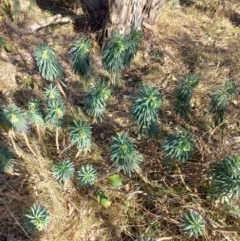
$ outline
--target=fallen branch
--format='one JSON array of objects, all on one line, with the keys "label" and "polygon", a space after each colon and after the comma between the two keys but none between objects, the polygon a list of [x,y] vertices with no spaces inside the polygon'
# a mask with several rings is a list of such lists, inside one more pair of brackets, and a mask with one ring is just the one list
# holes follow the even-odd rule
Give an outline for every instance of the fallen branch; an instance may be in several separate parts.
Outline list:
[{"label": "fallen branch", "polygon": [[27,27],[20,32],[23,34],[30,34],[38,30],[39,29],[46,27],[52,24],[65,23],[71,23],[73,22],[75,17],[69,17],[71,16],[64,17],[63,18],[61,14],[58,14],[52,17],[47,18],[46,20],[35,23]]}]

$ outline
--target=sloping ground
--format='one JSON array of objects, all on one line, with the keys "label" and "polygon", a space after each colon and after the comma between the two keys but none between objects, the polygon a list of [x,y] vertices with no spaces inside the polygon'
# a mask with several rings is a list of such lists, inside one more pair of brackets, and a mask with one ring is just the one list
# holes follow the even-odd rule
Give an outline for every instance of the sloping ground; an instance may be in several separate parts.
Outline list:
[{"label": "sloping ground", "polygon": [[[93,125],[94,143],[91,153],[75,158],[76,148],[71,148],[58,155],[55,148],[54,133],[46,129],[42,142],[37,141],[33,132],[30,136],[31,143],[41,157],[37,160],[29,155],[25,145],[21,139],[17,137],[17,144],[21,150],[16,158],[13,175],[0,174],[0,240],[31,240],[52,241],[80,240],[99,241],[105,240],[114,241],[126,241],[135,240],[137,232],[152,234],[159,240],[189,240],[180,233],[179,222],[183,212],[190,209],[197,211],[207,220],[208,231],[204,238],[197,240],[239,240],[237,231],[227,228],[238,226],[238,219],[230,216],[228,210],[222,205],[215,205],[206,198],[206,190],[208,183],[206,174],[211,164],[229,154],[239,154],[240,85],[239,81],[240,73],[239,45],[240,29],[238,22],[238,1],[227,1],[225,6],[217,5],[217,1],[184,1],[178,8],[165,7],[162,17],[152,33],[148,33],[130,70],[124,75],[126,79],[114,93],[107,110],[106,117],[102,123]],[[107,155],[111,141],[111,137],[116,131],[126,130],[133,139],[137,137],[134,129],[129,130],[130,118],[128,113],[131,100],[142,82],[154,85],[161,91],[164,97],[164,104],[160,114],[162,134],[162,138],[153,144],[157,159],[152,156],[145,139],[136,141],[137,146],[146,159],[142,166],[143,176],[135,174],[130,177],[121,174],[124,183],[123,187],[116,189],[108,185],[107,176],[115,172]],[[11,53],[3,52],[0,61],[0,95],[2,103],[14,101],[18,106],[26,107],[26,103],[33,95],[42,97],[43,85],[29,53],[21,40],[10,29],[5,29],[8,38],[14,45],[15,51]],[[72,24],[47,27],[31,35],[22,36],[22,40],[29,46],[31,52],[39,42],[46,41],[54,47],[65,70],[68,97],[70,102],[81,107],[85,87],[79,81],[72,73],[67,56],[68,51],[73,40],[82,35],[87,35],[87,32],[76,33]],[[164,136],[181,128],[189,130],[197,139],[197,152],[193,159],[184,165],[180,174],[179,171],[162,169],[160,163],[163,158],[161,147]],[[75,180],[64,187],[52,178],[51,168],[54,162],[68,158],[74,162],[77,171],[83,163],[91,163],[97,168],[98,180],[95,188],[89,190],[80,188]],[[238,88],[238,92],[228,109],[227,126],[222,134],[219,129],[213,129],[210,117],[206,113],[209,106],[211,93],[225,80],[233,80]],[[193,118],[190,124],[176,117],[173,111],[173,91],[178,80],[189,72],[198,74],[200,81],[192,100]],[[48,229],[36,235],[26,232],[23,220],[24,212],[35,202],[42,202],[52,216]],[[112,205],[106,209],[97,202],[93,193],[97,187],[108,192]],[[105,74],[100,68],[99,57],[93,57],[93,75]],[[61,150],[70,144],[64,132],[60,134]],[[34,90],[24,84],[27,77],[34,78]],[[0,138],[1,146],[8,144],[3,132]],[[36,10],[40,19],[50,14]],[[203,171],[202,176],[195,178],[200,167]],[[97,56],[100,51],[95,45],[93,53]],[[81,118],[87,120],[87,117],[80,113]]]}]

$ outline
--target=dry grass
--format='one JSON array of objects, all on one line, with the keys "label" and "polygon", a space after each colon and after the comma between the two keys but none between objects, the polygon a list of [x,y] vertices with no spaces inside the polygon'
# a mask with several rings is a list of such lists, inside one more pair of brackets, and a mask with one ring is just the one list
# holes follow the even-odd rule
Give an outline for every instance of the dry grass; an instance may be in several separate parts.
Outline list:
[{"label": "dry grass", "polygon": [[[206,115],[211,93],[222,82],[231,78],[240,89],[239,76],[240,71],[239,46],[240,27],[233,22],[232,14],[238,11],[237,0],[227,1],[225,8],[220,7],[217,1],[180,1],[188,4],[172,9],[167,5],[164,9],[162,16],[154,30],[154,34],[147,37],[133,63],[131,70],[126,73],[129,77],[114,93],[110,103],[103,123],[93,125],[94,143],[91,153],[75,158],[76,147],[71,147],[60,155],[56,153],[54,138],[54,133],[47,129],[41,142],[35,140],[34,134],[30,134],[30,142],[34,149],[38,151],[40,157],[37,161],[28,152],[21,139],[16,139],[20,152],[16,159],[13,175],[0,174],[0,240],[7,241],[19,240],[64,241],[68,240],[111,241],[126,241],[135,240],[137,233],[153,234],[160,240],[189,240],[180,233],[179,220],[184,211],[191,209],[200,213],[208,222],[208,233],[201,240],[215,241],[220,240],[239,241],[238,233],[222,230],[227,227],[238,225],[238,220],[230,217],[223,205],[216,206],[206,198],[206,190],[208,183],[206,176],[210,166],[228,154],[239,154],[239,135],[240,99],[237,95],[228,110],[227,126],[222,134],[220,129],[214,129],[210,117]],[[112,136],[118,130],[127,130],[132,137],[137,137],[134,129],[127,128],[132,123],[128,113],[132,100],[125,97],[133,96],[142,82],[155,85],[164,95],[163,109],[160,114],[163,135],[161,139],[153,143],[158,161],[153,158],[145,139],[136,141],[137,146],[146,159],[142,165],[143,175],[135,174],[130,178],[121,174],[124,183],[123,187],[116,189],[108,185],[107,177],[116,171],[111,165],[107,155]],[[8,31],[8,39],[13,42],[22,57],[13,53],[3,53],[3,58],[10,63],[5,69],[15,68],[22,79],[31,75],[37,82],[33,91],[21,83],[16,85],[14,78],[0,69],[0,80],[5,82],[1,86],[1,99],[6,93],[5,89],[9,90],[7,98],[16,100],[18,105],[24,107],[25,101],[33,93],[41,98],[43,85],[39,79],[37,71],[33,67],[30,56],[18,38]],[[40,39],[49,42],[56,50],[66,72],[69,100],[72,104],[81,106],[84,89],[77,77],[73,75],[66,57],[72,41],[77,37],[72,24],[43,29],[33,35],[23,37],[32,51]],[[165,135],[180,128],[187,129],[195,136],[197,143],[197,150],[194,158],[179,170],[162,168],[160,164],[163,158],[161,144]],[[77,170],[82,164],[91,163],[97,168],[99,179],[94,189],[85,190],[79,187],[75,179],[63,188],[52,176],[51,169],[54,162],[70,157]],[[191,71],[199,75],[200,83],[195,92],[192,101],[193,114],[191,121],[187,122],[178,118],[174,113],[172,103],[174,89],[178,80]],[[41,202],[49,211],[52,218],[48,229],[36,235],[27,233],[24,226],[23,217],[25,210],[35,202]],[[106,209],[95,200],[94,191],[100,188],[109,194],[112,205]],[[61,132],[60,137],[61,151],[70,144],[66,132]],[[100,69],[98,57],[94,64],[93,76],[106,73]],[[7,140],[4,135],[0,135],[0,145],[7,145]],[[105,133],[105,139],[100,138],[100,133]],[[28,64],[22,66],[23,57]],[[84,114],[80,113],[81,118],[88,119]],[[97,47],[94,52],[98,53]]]}]

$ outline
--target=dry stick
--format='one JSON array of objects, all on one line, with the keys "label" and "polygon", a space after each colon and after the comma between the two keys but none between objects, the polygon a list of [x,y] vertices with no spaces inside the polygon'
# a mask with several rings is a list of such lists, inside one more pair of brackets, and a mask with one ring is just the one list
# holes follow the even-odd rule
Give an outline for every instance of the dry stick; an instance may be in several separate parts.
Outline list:
[{"label": "dry stick", "polygon": [[8,207],[5,203],[2,198],[0,199],[1,201],[4,205],[8,211],[14,219],[16,222],[20,227],[28,238],[31,239],[27,233],[16,218],[15,217]]},{"label": "dry stick", "polygon": [[68,146],[62,150],[59,154],[60,155],[65,151],[71,147],[72,145],[72,143],[70,143],[69,146]]},{"label": "dry stick", "polygon": [[187,191],[192,192],[191,190],[185,182],[185,181],[182,174],[181,170],[178,164],[177,165],[177,169],[180,176],[180,178]]},{"label": "dry stick", "polygon": [[77,154],[76,154],[75,158],[77,158],[81,152],[81,150],[78,150]]},{"label": "dry stick", "polygon": [[66,94],[63,89],[59,81],[57,80],[56,79],[56,83],[60,91],[63,95],[66,100],[67,100],[67,98]]},{"label": "dry stick", "polygon": [[16,153],[18,154],[19,153],[14,139],[10,131],[9,130],[8,135],[13,146]]},{"label": "dry stick", "polygon": [[32,149],[30,145],[26,134],[25,133],[21,133],[25,140],[27,146],[33,155],[37,158],[38,158],[38,156],[34,150]]},{"label": "dry stick", "polygon": [[36,128],[38,136],[38,140],[41,141],[42,140],[41,133],[39,125],[36,125]]},{"label": "dry stick", "polygon": [[59,151],[59,139],[58,141],[59,137],[59,132],[57,127],[56,129],[56,138],[55,138],[57,150]]}]

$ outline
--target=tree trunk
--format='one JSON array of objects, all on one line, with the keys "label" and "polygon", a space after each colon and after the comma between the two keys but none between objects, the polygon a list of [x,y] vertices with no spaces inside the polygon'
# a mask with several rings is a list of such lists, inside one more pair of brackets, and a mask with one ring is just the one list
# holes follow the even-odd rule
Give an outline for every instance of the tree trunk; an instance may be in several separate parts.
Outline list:
[{"label": "tree trunk", "polygon": [[117,31],[123,34],[127,34],[133,28],[141,30],[143,26],[148,26],[148,28],[155,24],[161,14],[161,10],[164,4],[165,0],[81,0],[82,7],[85,15],[90,26],[92,30],[106,29],[110,32],[115,32]]}]

